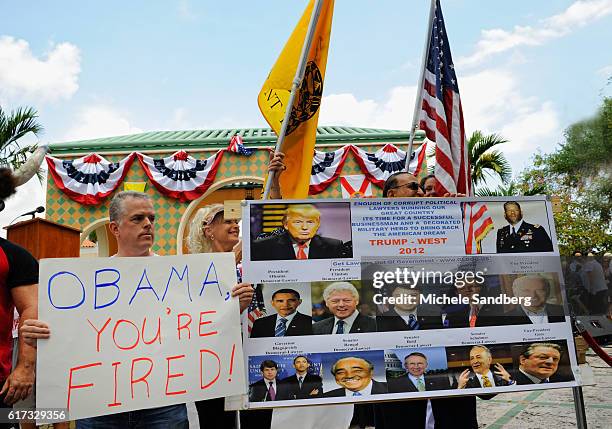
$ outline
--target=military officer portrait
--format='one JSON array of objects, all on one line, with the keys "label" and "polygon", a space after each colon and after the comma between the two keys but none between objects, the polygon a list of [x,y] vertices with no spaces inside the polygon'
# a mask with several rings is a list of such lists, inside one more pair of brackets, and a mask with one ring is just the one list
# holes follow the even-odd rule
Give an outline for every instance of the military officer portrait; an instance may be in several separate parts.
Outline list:
[{"label": "military officer portrait", "polygon": [[509,201],[504,203],[504,216],[509,224],[497,230],[497,236],[496,245],[497,253],[547,252],[553,251],[552,242],[548,234],[542,225],[529,223],[523,220],[523,215],[520,204],[514,201]]}]

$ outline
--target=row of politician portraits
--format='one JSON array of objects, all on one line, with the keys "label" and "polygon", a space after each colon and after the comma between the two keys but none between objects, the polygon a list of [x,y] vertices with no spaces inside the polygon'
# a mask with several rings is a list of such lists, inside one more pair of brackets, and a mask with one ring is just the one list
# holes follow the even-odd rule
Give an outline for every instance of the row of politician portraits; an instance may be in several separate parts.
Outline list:
[{"label": "row of politician portraits", "polygon": [[[256,295],[249,313],[248,336],[253,338],[397,331],[535,324],[565,322],[565,316],[559,281],[558,273],[532,273],[526,274],[485,275],[483,285],[467,282],[461,287],[452,287],[441,290],[439,286],[430,285],[411,288],[405,285],[385,286],[381,288],[363,287],[361,281],[323,282],[257,285]],[[474,304],[477,295],[479,299],[491,297],[501,297],[516,298],[521,304]],[[462,298],[462,304],[436,305],[425,301],[429,295]],[[389,304],[390,299],[381,304],[385,298],[393,298],[395,304]]]},{"label": "row of politician portraits", "polygon": [[[353,258],[351,215],[350,203],[313,202],[306,204],[251,204],[250,219],[250,252],[252,261]],[[548,228],[548,216],[546,205],[543,201],[505,202],[486,202],[487,213],[497,234],[490,233],[481,241],[482,254],[494,253],[552,252],[553,248],[550,232]],[[465,215],[469,203],[461,203],[464,241],[469,241],[464,232],[469,230],[470,216]],[[273,230],[269,225],[280,224]]]},{"label": "row of politician portraits", "polygon": [[337,397],[365,397],[378,394],[478,388],[489,388],[493,390],[505,386],[566,382],[574,380],[566,340],[553,341],[424,348],[377,350],[372,351],[253,356],[249,357],[249,402],[260,402]]}]

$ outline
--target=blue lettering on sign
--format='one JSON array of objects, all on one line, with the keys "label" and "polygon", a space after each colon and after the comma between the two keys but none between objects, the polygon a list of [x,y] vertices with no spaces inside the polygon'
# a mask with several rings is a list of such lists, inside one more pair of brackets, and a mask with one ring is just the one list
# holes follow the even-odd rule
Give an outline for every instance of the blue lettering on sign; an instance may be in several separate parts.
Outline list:
[{"label": "blue lettering on sign", "polygon": [[[159,297],[156,292],[154,288],[152,286],[148,278],[146,268],[145,268],[139,282],[138,286],[134,292],[134,293],[129,302],[129,305],[131,305],[135,297],[139,291],[140,290],[144,290],[151,289],[159,302]],[[140,287],[143,283],[143,279],[146,279],[146,284],[149,286],[145,287]]]},{"label": "blue lettering on sign", "polygon": [[[62,271],[56,273],[49,278],[48,285],[48,295],[49,301],[54,308],[59,309],[68,309],[77,308],[84,303],[86,294],[84,285],[77,275],[73,273],[66,271]],[[82,290],[82,295],[81,299],[78,303],[73,305],[63,306],[56,305],[53,301],[51,292],[52,284],[55,278],[59,276],[64,276],[62,275],[66,275],[74,277],[80,285]]]},{"label": "blue lettering on sign", "polygon": [[168,291],[170,283],[175,272],[180,281],[182,281],[186,276],[187,284],[187,288],[188,296],[191,303],[193,301],[191,295],[190,291],[190,287],[188,271],[188,267],[186,264],[185,267],[182,273],[183,274],[179,274],[176,268],[172,267],[172,271],[171,272],[163,295],[161,301],[163,302]]},{"label": "blue lettering on sign", "polygon": [[[223,296],[218,279],[218,277],[215,266],[213,262],[211,262],[208,268],[208,270],[206,276],[199,294],[199,296],[201,296],[206,286],[210,284],[216,284],[218,289],[221,296]],[[214,279],[210,280],[209,281],[209,277],[211,274],[211,270],[213,271],[214,275]]]},{"label": "blue lettering on sign", "polygon": [[[107,307],[112,305],[118,300],[120,293],[120,289],[117,283],[120,280],[121,276],[120,272],[118,270],[110,268],[105,268],[107,269],[96,270],[95,275],[95,283],[94,306],[95,310]],[[113,285],[116,290],[116,294],[113,300],[103,304],[98,305],[98,289],[109,287]],[[111,272],[116,274],[117,276],[115,280],[111,282],[102,283],[98,283],[98,277],[101,273],[105,273],[107,272]]]}]

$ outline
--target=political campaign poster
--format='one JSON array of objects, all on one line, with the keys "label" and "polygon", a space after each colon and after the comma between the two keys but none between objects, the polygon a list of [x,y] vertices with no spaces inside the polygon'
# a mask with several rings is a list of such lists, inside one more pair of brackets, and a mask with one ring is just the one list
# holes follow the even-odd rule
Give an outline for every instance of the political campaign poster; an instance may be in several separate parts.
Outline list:
[{"label": "political campaign poster", "polygon": [[244,277],[256,283],[256,298],[248,311],[248,322],[243,325],[245,364],[249,371],[249,408],[260,408],[383,401],[413,398],[432,398],[575,386],[582,382],[576,358],[551,208],[545,197],[489,198],[485,199],[465,198],[442,199],[408,198],[391,199],[294,201],[280,205],[250,201],[244,208],[245,241],[250,240],[250,249],[245,249]]},{"label": "political campaign poster", "polygon": [[244,255],[244,280],[253,283],[271,283],[346,280],[360,278],[361,258],[380,256],[452,256],[484,254],[531,253],[554,255],[559,249],[553,248],[554,228],[550,204],[542,196],[513,198],[492,197],[486,200],[471,198],[399,198],[377,199],[294,201],[290,203],[249,201],[243,210],[245,244]]},{"label": "political campaign poster", "polygon": [[46,259],[41,261],[39,291],[39,317],[51,325],[52,333],[50,340],[38,341],[37,408],[67,408],[71,419],[76,419],[246,393],[246,384],[243,364],[238,301],[229,294],[236,281],[234,255],[230,253],[217,253],[159,257],[115,258],[77,259]]}]

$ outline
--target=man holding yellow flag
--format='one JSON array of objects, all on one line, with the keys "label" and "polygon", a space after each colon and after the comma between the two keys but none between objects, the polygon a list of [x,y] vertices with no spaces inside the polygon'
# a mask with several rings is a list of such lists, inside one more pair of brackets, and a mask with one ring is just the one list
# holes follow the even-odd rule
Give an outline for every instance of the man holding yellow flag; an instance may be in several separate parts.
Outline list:
[{"label": "man holding yellow flag", "polygon": [[[258,104],[264,117],[272,129],[279,137],[279,144],[275,150],[285,152],[285,162],[287,170],[279,181],[285,198],[292,199],[307,198],[310,179],[311,168],[314,152],[319,111],[322,96],[334,5],[334,0],[310,0],[302,16],[273,67],[258,96]],[[300,66],[304,67],[304,74],[300,85],[298,71]],[[283,125],[286,115],[289,115],[287,124]],[[291,104],[290,115],[287,111],[289,103]],[[293,99],[290,95],[294,87]]]}]

